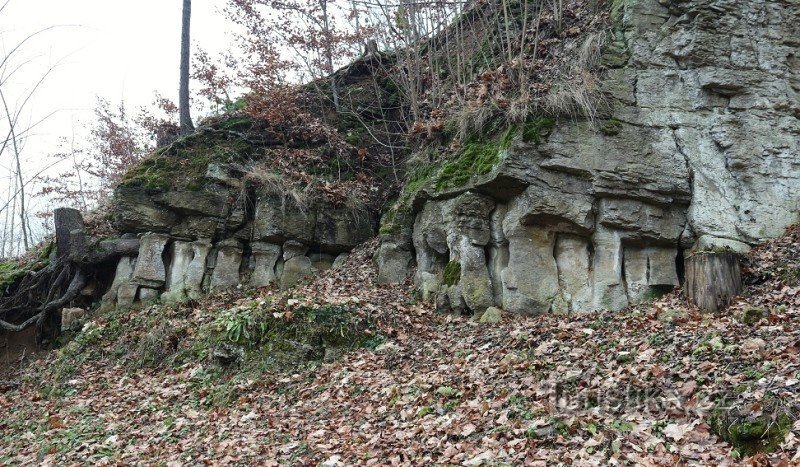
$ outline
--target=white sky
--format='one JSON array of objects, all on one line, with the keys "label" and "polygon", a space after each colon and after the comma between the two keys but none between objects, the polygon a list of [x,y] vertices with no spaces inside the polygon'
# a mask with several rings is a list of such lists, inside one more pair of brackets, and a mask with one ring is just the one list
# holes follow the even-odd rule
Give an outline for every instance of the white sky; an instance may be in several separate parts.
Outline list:
[{"label": "white sky", "polygon": [[[40,66],[64,60],[58,69],[38,92],[34,113],[43,114],[53,110],[59,110],[59,117],[53,119],[39,133],[43,136],[70,135],[72,118],[83,121],[91,118],[96,96],[102,96],[114,103],[124,99],[130,108],[151,103],[155,90],[177,102],[180,38],[181,0],[13,0],[0,19],[7,48],[13,39],[49,26],[65,25],[40,36],[26,48],[27,55],[42,54],[36,61]],[[226,0],[193,0],[192,42],[212,51],[222,50],[227,43],[226,32],[230,27],[221,12]],[[29,80],[37,79],[42,69],[34,65],[27,68]]]},{"label": "white sky", "polygon": [[[4,48],[9,49],[30,33],[52,26],[60,26],[39,36],[24,47],[24,59],[32,59],[3,90],[12,103],[25,93],[25,88],[34,84],[49,66],[61,61],[57,69],[37,92],[26,114],[26,121],[37,121],[54,110],[58,112],[40,126],[27,142],[23,153],[29,177],[48,162],[47,155],[57,152],[59,137],[70,137],[74,128],[78,145],[88,135],[97,95],[115,104],[124,99],[129,110],[152,103],[155,91],[177,102],[181,24],[182,0],[11,0],[7,8],[0,15],[0,31]],[[193,49],[198,45],[213,54],[226,49],[231,42],[229,31],[232,27],[221,12],[226,0],[193,0],[192,31]],[[0,193],[6,194],[7,177],[11,156],[6,152],[0,161]]]}]

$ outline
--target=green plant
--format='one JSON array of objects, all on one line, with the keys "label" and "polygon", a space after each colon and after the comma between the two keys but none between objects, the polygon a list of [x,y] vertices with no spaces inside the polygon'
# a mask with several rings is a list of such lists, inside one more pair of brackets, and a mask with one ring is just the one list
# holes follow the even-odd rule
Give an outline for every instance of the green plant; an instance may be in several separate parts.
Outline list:
[{"label": "green plant", "polygon": [[599,131],[604,135],[609,136],[614,136],[620,133],[622,126],[622,122],[614,118],[610,118],[602,123],[599,127]]},{"label": "green plant", "polygon": [[555,124],[555,120],[551,118],[534,116],[528,119],[523,128],[523,140],[526,142],[531,142],[538,145],[542,142],[544,137],[548,134]]},{"label": "green plant", "polygon": [[450,261],[444,268],[443,276],[443,280],[445,285],[452,286],[458,284],[460,280],[461,276],[461,267],[460,262],[456,261]]}]

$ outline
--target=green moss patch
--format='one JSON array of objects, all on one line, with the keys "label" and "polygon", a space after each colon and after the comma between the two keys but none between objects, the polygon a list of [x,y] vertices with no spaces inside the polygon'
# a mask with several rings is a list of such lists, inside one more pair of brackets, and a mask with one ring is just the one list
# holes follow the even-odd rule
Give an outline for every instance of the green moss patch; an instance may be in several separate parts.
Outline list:
[{"label": "green moss patch", "polygon": [[709,424],[714,432],[738,451],[742,456],[751,456],[761,452],[773,452],[780,444],[792,426],[792,420],[786,413],[764,414],[758,417],[739,418],[727,411],[719,410],[713,414]]},{"label": "green moss patch", "polygon": [[524,125],[522,134],[524,142],[531,142],[538,145],[542,143],[555,125],[555,120],[547,117],[532,117]]},{"label": "green moss patch", "polygon": [[460,262],[456,261],[450,261],[446,266],[443,273],[443,280],[445,285],[451,286],[455,285],[459,283],[461,278],[461,267]]},{"label": "green moss patch", "polygon": [[459,187],[465,184],[474,176],[484,175],[490,173],[500,160],[499,154],[501,149],[497,142],[490,142],[488,143],[467,143],[455,159],[444,164],[438,177],[435,186],[437,190],[442,190]]},{"label": "green moss patch", "polygon": [[599,130],[603,135],[610,136],[614,136],[619,134],[622,129],[622,122],[616,119],[612,118],[605,121],[599,126]]},{"label": "green moss patch", "polygon": [[5,288],[13,285],[24,276],[27,270],[14,261],[8,261],[4,262],[0,262],[0,287]]},{"label": "green moss patch", "polygon": [[[171,145],[156,151],[127,173],[119,186],[138,187],[156,191],[165,191],[171,189],[186,189],[197,192],[202,186],[209,163],[242,163],[253,158],[258,149],[243,138],[229,137],[208,128],[197,133],[178,140]],[[243,119],[231,119],[229,124],[234,127],[251,124]]]}]

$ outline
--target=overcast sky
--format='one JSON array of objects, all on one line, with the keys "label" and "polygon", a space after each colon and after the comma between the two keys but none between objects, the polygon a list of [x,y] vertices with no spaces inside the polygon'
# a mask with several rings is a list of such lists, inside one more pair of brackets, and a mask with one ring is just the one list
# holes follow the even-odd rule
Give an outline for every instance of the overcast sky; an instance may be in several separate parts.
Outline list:
[{"label": "overcast sky", "polygon": [[[26,56],[37,55],[37,63],[27,67],[28,81],[38,79],[43,66],[63,60],[60,66],[37,94],[34,113],[42,114],[59,109],[59,115],[37,133],[47,137],[70,134],[73,119],[84,121],[90,117],[97,95],[116,103],[123,98],[131,107],[151,103],[154,90],[177,101],[179,47],[182,0],[12,0],[0,20],[6,47],[10,47],[15,39],[49,26],[60,26],[37,37],[26,49]],[[221,12],[226,0],[193,0],[192,41],[212,51],[223,49],[228,42],[226,31],[229,27]]]},{"label": "overcast sky", "polygon": [[[29,177],[51,161],[46,156],[57,151],[60,137],[70,137],[74,131],[78,144],[87,137],[92,121],[97,95],[114,104],[124,100],[129,109],[151,104],[155,91],[177,102],[181,24],[182,0],[12,0],[0,15],[0,29],[3,50],[7,51],[28,35],[45,28],[57,26],[27,43],[17,61],[26,65],[2,88],[12,107],[41,76],[47,68],[58,63],[58,67],[35,94],[35,99],[30,103],[22,126],[56,112],[35,130],[24,149],[25,174]],[[226,49],[231,42],[230,26],[221,11],[226,0],[193,0],[192,30],[193,48],[198,44],[213,54]],[[0,160],[0,193],[6,193],[11,155],[7,152]]]}]

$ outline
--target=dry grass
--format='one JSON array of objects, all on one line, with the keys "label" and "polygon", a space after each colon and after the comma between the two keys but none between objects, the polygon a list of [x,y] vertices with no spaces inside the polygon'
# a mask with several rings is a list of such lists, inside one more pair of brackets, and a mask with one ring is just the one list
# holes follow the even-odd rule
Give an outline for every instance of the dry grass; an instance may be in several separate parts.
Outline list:
[{"label": "dry grass", "polygon": [[606,36],[601,32],[596,32],[588,35],[581,45],[575,51],[575,57],[559,70],[559,77],[544,99],[544,107],[547,112],[556,115],[564,115],[574,118],[582,117],[594,122],[597,116],[598,108],[602,104],[603,98],[601,93],[599,80],[595,72],[600,59],[600,53]]},{"label": "dry grass", "polygon": [[311,203],[311,197],[309,191],[311,186],[310,184],[303,188],[299,188],[286,177],[276,171],[270,166],[262,162],[253,162],[246,167],[244,179],[246,185],[257,185],[264,193],[275,195],[281,198],[282,202],[282,207],[284,210],[289,206],[302,212],[305,213]]},{"label": "dry grass", "polygon": [[471,134],[475,132],[481,132],[494,115],[494,110],[493,106],[485,104],[474,105],[468,104],[456,112],[455,119],[457,126],[456,139],[463,142]]}]

